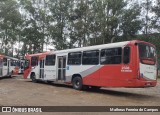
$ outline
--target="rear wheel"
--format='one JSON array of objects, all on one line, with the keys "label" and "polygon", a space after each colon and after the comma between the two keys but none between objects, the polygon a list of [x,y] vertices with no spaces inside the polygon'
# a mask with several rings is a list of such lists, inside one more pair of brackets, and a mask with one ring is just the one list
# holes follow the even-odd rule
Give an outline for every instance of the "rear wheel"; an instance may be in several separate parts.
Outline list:
[{"label": "rear wheel", "polygon": [[77,90],[82,90],[83,86],[82,78],[80,77],[74,77],[72,81],[73,88]]}]

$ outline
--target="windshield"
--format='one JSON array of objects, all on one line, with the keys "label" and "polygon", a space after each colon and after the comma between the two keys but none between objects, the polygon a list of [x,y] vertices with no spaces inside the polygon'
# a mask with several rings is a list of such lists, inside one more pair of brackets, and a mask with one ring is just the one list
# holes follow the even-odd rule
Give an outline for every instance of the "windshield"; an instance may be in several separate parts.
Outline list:
[{"label": "windshield", "polygon": [[156,52],[155,48],[149,45],[145,44],[141,44],[137,45],[139,46],[139,54],[141,62],[141,63],[146,64],[154,65],[156,62]]},{"label": "windshield", "polygon": [[24,69],[25,69],[29,68],[30,62],[29,64],[29,60],[25,60]]}]

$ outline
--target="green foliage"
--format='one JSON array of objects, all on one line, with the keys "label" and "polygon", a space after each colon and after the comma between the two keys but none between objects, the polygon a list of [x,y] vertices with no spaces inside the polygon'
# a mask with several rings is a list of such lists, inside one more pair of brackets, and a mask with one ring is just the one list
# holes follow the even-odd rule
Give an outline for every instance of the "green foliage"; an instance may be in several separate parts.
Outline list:
[{"label": "green foliage", "polygon": [[156,4],[152,9],[152,10],[155,14],[154,18],[153,16],[153,21],[152,22],[153,28],[156,28],[160,33],[160,0],[156,0]]},{"label": "green foliage", "polygon": [[18,10],[18,5],[15,0],[4,0],[6,1],[1,1],[0,4],[0,33],[1,41],[2,43],[0,48],[2,53],[13,56],[13,44],[16,42],[17,38],[18,37],[16,37],[18,33],[17,32],[17,26],[21,21],[21,16]]},{"label": "green foliage", "polygon": [[123,33],[123,39],[128,40],[130,38],[134,37],[138,31],[139,29],[140,31],[142,27],[141,23],[142,25],[142,21],[136,17],[140,15],[140,11],[141,7],[140,9],[139,5],[135,4],[134,6],[127,10],[124,10],[122,14],[121,24],[120,27]]},{"label": "green foliage", "polygon": [[[151,0],[146,0],[141,3],[143,4],[137,4],[135,0],[72,0],[0,0],[0,42],[3,42],[0,46],[0,53],[4,53],[8,55],[13,55],[13,46],[16,42],[23,44],[22,49],[18,48],[17,56],[21,55],[25,55],[27,53],[43,52],[44,48],[44,43],[46,46],[50,45],[54,45],[56,49],[62,49],[102,44],[113,42],[129,40],[136,39],[147,41],[152,43],[156,45],[158,54],[160,54],[160,47],[159,43],[160,37],[158,33],[160,30],[159,22],[160,18],[160,4],[159,0],[153,5]],[[152,29],[156,30],[157,34],[150,34]],[[155,13],[155,15],[151,17],[148,16],[149,13]],[[139,35],[138,36],[139,32],[146,34],[144,35]]]}]

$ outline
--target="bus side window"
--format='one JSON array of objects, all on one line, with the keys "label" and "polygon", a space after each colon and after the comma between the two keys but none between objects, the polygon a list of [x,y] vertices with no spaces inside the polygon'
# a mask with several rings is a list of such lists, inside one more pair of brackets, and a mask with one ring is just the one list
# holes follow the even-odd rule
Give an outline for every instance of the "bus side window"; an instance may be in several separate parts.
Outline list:
[{"label": "bus side window", "polygon": [[6,66],[7,66],[7,58],[4,58],[3,61],[3,65]]},{"label": "bus side window", "polygon": [[81,63],[81,52],[72,52],[74,53],[69,53],[68,56],[68,65],[80,65]]},{"label": "bus side window", "polygon": [[49,65],[47,66],[51,65],[55,65],[56,57],[55,55],[48,55],[46,56],[45,65]]},{"label": "bus side window", "polygon": [[83,53],[82,64],[85,65],[98,65],[99,63],[99,50],[94,50],[90,51],[84,51]]},{"label": "bus side window", "polygon": [[124,54],[123,58],[123,62],[124,64],[128,64],[130,61],[130,47],[126,47],[124,48],[124,52],[123,56]]},{"label": "bus side window", "polygon": [[12,66],[16,66],[16,61],[12,60],[10,62],[11,67]]},{"label": "bus side window", "polygon": [[122,60],[122,48],[112,48],[108,49],[102,49],[101,52],[101,57],[100,61],[102,65],[109,64],[121,64],[122,63],[121,58]]}]

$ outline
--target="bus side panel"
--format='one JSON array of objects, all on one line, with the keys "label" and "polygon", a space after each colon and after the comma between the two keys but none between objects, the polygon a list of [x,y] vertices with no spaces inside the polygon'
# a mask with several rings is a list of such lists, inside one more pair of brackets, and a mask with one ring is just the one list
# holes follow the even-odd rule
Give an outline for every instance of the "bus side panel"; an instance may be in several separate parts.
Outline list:
[{"label": "bus side panel", "polygon": [[[82,76],[84,76],[83,79],[83,84],[86,85],[95,86],[99,86],[100,84],[100,73],[99,68],[101,68],[101,66],[99,65],[95,65],[97,66],[94,66],[91,68],[85,71],[84,73],[87,73]],[[86,75],[88,76],[85,76]]]},{"label": "bus side panel", "polygon": [[45,80],[56,80],[56,66],[55,65],[53,66],[44,66],[44,72]]},{"label": "bus side panel", "polygon": [[[134,47],[129,47],[131,48],[130,63],[128,64],[115,64],[117,65],[112,64],[101,66],[101,68],[94,72],[84,77],[83,80],[84,84],[87,85],[99,86],[106,87],[134,87],[136,83],[136,74],[137,70],[136,63],[137,65],[135,57],[136,56]],[[101,77],[96,77],[99,76]]]},{"label": "bus side panel", "polygon": [[99,73],[98,71],[101,66],[99,65],[67,65],[66,74],[66,82],[71,82],[72,78],[72,76],[76,74],[77,76],[77,74],[81,76],[83,80],[83,84],[86,85],[97,85],[99,82]]},{"label": "bus side panel", "polygon": [[127,73],[125,76],[123,76],[121,71],[122,67],[122,65],[105,65],[105,66],[101,68],[100,73],[101,73],[100,76],[100,82],[101,86],[109,87],[107,86],[112,87],[117,86],[121,86],[125,85],[124,83],[124,79],[127,79],[128,77]]},{"label": "bus side panel", "polygon": [[127,87],[134,86],[135,82],[133,76],[133,71],[131,67],[129,70],[125,70],[121,69],[123,68],[123,64],[122,66],[111,66],[109,67],[105,66],[100,69],[101,76],[100,77],[100,86],[109,87]]},{"label": "bus side panel", "polygon": [[84,65],[86,66],[82,65],[84,66],[80,65],[67,65],[66,68],[67,66],[66,71],[66,80],[67,82],[71,81],[73,75],[77,74],[81,75],[82,78],[87,75],[88,75],[87,70],[88,70],[94,66],[92,65]]},{"label": "bus side panel", "polygon": [[[134,78],[135,69],[134,69],[135,67],[133,58],[134,56],[134,47],[130,46],[130,63],[128,64],[120,64],[112,65],[114,64],[109,65],[105,65],[103,66],[105,67],[101,68],[100,73],[100,80],[101,86],[108,87],[127,87],[134,86],[135,82],[135,76]],[[122,57],[123,59],[123,56]]]}]

